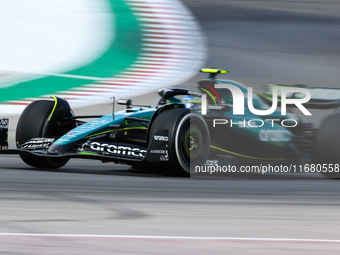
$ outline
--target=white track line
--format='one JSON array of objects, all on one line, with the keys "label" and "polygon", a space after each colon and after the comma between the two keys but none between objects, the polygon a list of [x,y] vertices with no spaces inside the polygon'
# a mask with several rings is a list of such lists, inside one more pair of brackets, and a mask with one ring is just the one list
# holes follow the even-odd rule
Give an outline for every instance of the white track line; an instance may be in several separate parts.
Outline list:
[{"label": "white track line", "polygon": [[340,240],[318,239],[305,239],[283,238],[254,238],[232,237],[201,237],[179,236],[154,236],[132,235],[102,235],[80,234],[46,234],[24,233],[0,233],[0,236],[20,236],[43,237],[77,237],[100,238],[114,238],[137,239],[167,239],[190,240],[216,240],[239,241],[265,241],[276,242],[280,241],[289,242],[315,242],[336,243],[340,243]]}]

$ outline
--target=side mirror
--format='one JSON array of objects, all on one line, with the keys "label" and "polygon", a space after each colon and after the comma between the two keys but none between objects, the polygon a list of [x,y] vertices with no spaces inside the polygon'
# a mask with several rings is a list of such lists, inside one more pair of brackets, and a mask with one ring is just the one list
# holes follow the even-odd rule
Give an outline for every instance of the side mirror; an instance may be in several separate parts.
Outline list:
[{"label": "side mirror", "polygon": [[125,105],[128,107],[126,108],[131,108],[132,102],[132,100],[130,99],[118,99],[117,102],[119,105]]}]

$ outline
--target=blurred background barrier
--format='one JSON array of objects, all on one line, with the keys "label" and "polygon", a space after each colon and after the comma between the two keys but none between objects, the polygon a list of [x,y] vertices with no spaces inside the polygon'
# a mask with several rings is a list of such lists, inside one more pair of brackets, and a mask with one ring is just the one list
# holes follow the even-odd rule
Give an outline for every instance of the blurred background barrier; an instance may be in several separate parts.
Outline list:
[{"label": "blurred background barrier", "polygon": [[157,89],[161,87],[173,86],[191,78],[203,64],[206,54],[204,39],[198,24],[188,10],[180,1],[168,0],[157,1],[153,0],[80,0],[58,1],[28,0],[1,1],[0,16],[0,29],[1,33],[0,50],[0,115],[18,114],[32,101],[49,97],[55,95],[67,99],[73,107],[102,103],[114,96],[137,96]]}]

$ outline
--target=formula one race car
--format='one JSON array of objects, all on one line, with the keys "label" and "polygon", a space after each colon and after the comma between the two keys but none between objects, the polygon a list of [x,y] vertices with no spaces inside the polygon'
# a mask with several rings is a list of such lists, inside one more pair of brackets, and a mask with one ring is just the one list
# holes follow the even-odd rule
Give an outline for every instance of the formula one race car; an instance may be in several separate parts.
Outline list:
[{"label": "formula one race car", "polygon": [[[198,92],[177,88],[168,88],[157,91],[161,98],[155,108],[148,106],[133,106],[131,99],[119,99],[118,104],[126,105],[126,109],[103,116],[75,116],[66,100],[56,97],[51,100],[36,100],[26,107],[19,119],[16,132],[17,149],[7,149],[8,119],[0,119],[0,154],[18,154],[26,164],[39,168],[60,168],[72,158],[98,159],[104,162],[112,162],[128,164],[137,169],[154,168],[171,175],[189,175],[195,167],[212,164],[240,166],[244,165],[281,164],[299,164],[312,163],[332,165],[332,170],[319,171],[330,177],[337,177],[339,170],[334,165],[340,164],[340,139],[338,132],[340,125],[340,114],[333,114],[327,117],[318,130],[310,123],[291,113],[285,113],[274,110],[264,116],[259,112],[269,110],[269,105],[285,106],[285,99],[302,99],[301,90],[295,93],[279,94],[286,88],[301,88],[301,86],[271,85],[269,91],[264,94],[250,90],[242,84],[234,81],[216,79],[217,74],[227,72],[219,69],[204,69],[200,71],[211,74],[209,78],[198,82]],[[318,88],[305,88],[312,93],[312,99],[304,104],[307,108],[328,109],[339,107],[340,92],[336,89]],[[85,118],[98,118],[89,122],[79,120]],[[234,94],[240,91],[244,94],[234,99]],[[241,98],[242,109],[238,106]],[[179,96],[185,97],[179,100]]]}]

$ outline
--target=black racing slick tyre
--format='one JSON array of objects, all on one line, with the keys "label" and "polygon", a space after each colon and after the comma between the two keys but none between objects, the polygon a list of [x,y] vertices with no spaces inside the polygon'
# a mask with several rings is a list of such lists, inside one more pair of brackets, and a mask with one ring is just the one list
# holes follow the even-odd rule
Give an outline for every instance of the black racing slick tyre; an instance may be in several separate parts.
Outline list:
[{"label": "black racing slick tyre", "polygon": [[[17,145],[23,144],[30,139],[39,137],[52,138],[55,136],[54,132],[54,128],[50,126],[48,130],[45,128],[54,106],[54,102],[46,100],[39,100],[33,102],[25,108],[23,112],[20,117],[17,125],[16,136]],[[61,167],[67,163],[69,159],[54,159],[40,158],[28,155],[20,155],[21,159],[27,164],[33,167],[39,168],[56,169]]]},{"label": "black racing slick tyre", "polygon": [[180,109],[175,109],[167,110],[157,116],[151,126],[149,133],[149,143],[157,130],[168,129],[168,150],[169,162],[160,166],[162,169],[164,174],[168,175],[183,176],[189,176],[192,169],[196,166],[201,166],[205,164],[209,155],[210,143],[210,137],[208,128],[202,116],[196,113],[191,113],[189,109],[178,108]]},{"label": "black racing slick tyre", "polygon": [[326,117],[317,133],[316,137],[315,146],[315,163],[321,165],[325,164],[325,168],[322,174],[329,178],[334,178],[339,179],[340,177],[339,167],[340,163],[340,114],[333,114]]}]

